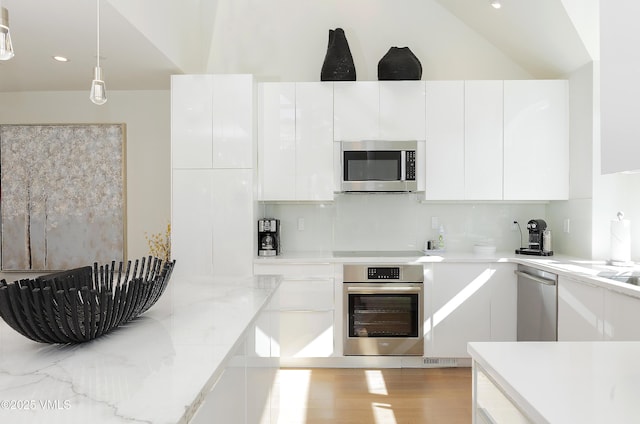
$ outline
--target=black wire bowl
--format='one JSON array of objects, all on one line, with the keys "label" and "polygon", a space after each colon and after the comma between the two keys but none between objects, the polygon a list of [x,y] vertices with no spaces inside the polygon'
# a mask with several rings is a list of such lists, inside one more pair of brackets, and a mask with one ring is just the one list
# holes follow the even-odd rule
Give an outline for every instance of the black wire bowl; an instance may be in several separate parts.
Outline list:
[{"label": "black wire bowl", "polygon": [[0,315],[8,325],[24,336],[37,342],[50,343],[82,343],[99,337],[139,316],[156,303],[166,288],[175,264],[175,260],[164,262],[160,259],[150,256],[124,264],[120,262],[116,270],[116,262],[102,266],[94,263],[93,267],[87,266],[41,276],[34,279],[24,279],[8,284],[4,279],[0,280]]}]

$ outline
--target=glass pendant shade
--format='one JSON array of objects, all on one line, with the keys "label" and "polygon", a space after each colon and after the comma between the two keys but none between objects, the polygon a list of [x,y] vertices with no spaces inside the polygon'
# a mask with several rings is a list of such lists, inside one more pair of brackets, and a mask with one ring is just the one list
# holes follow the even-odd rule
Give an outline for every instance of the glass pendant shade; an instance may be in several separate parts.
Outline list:
[{"label": "glass pendant shade", "polygon": [[11,40],[9,26],[8,10],[2,6],[0,17],[0,60],[9,60],[14,56],[14,52]]},{"label": "glass pendant shade", "polygon": [[92,82],[90,94],[89,98],[94,104],[98,105],[102,105],[107,102],[106,87],[104,82],[101,77],[101,71],[100,67],[94,67],[94,78]]}]

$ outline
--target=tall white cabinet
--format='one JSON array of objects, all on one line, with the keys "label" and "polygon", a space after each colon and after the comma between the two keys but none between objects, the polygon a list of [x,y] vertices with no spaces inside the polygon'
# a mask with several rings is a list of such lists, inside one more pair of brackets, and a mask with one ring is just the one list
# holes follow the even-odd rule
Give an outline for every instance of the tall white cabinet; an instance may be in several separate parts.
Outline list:
[{"label": "tall white cabinet", "polygon": [[172,199],[172,256],[178,263],[174,273],[185,277],[204,278],[215,276],[244,276],[252,274],[252,263],[255,249],[254,184],[255,145],[254,112],[254,81],[252,75],[172,75],[171,115]]}]

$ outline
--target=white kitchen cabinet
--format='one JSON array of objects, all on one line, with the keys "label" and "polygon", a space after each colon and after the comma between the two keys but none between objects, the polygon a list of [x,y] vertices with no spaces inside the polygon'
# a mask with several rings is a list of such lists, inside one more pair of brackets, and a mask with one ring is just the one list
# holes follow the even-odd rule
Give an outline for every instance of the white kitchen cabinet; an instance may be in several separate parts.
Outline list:
[{"label": "white kitchen cabinet", "polygon": [[316,264],[254,264],[254,275],[282,275],[284,279],[279,289],[280,312],[279,316],[280,328],[279,332],[280,338],[279,353],[281,364],[285,366],[296,366],[302,364],[308,358],[330,357],[335,355],[335,318],[334,268],[332,264],[320,263]]},{"label": "white kitchen cabinet", "polygon": [[606,290],[604,294],[604,308],[605,312],[604,327],[604,339],[618,341],[640,341],[640,327],[638,324],[640,321],[640,298],[625,294],[612,290]]},{"label": "white kitchen cabinet", "polygon": [[379,140],[425,140],[425,110],[426,106],[425,99],[425,81],[380,81],[379,86],[380,117],[379,128]]},{"label": "white kitchen cabinet", "polygon": [[366,81],[362,82],[334,82],[334,140],[340,141],[379,140],[380,105],[380,96],[379,83],[375,81]]},{"label": "white kitchen cabinet", "polygon": [[558,280],[558,341],[594,341],[603,340],[604,312],[604,298],[606,289],[581,281],[576,281],[561,275]]},{"label": "white kitchen cabinet", "polygon": [[172,256],[182,265],[174,270],[174,275],[190,277],[231,276],[246,276],[252,274],[252,266],[254,251],[254,231],[255,223],[253,213],[253,171],[249,169],[208,169],[202,170],[174,169],[172,180]]},{"label": "white kitchen cabinet", "polygon": [[172,75],[171,80],[171,159],[173,168],[213,168],[213,147],[212,143],[213,133],[212,121],[213,117],[213,75]]},{"label": "white kitchen cabinet", "polygon": [[459,200],[464,199],[465,191],[465,184],[464,107],[464,81],[426,81],[426,138],[425,179],[425,200]]},{"label": "white kitchen cabinet", "polygon": [[567,80],[524,80],[520,81],[504,81],[504,200],[568,200],[569,184],[568,84]]},{"label": "white kitchen cabinet", "polygon": [[465,81],[464,86],[464,200],[502,200],[503,194],[503,81]]},{"label": "white kitchen cabinet", "polygon": [[172,77],[171,100],[172,140],[172,168],[252,168],[254,153],[253,113],[254,97],[254,84],[252,75],[181,75]]},{"label": "white kitchen cabinet", "polygon": [[258,133],[258,162],[260,181],[259,200],[295,200],[296,186],[296,98],[295,83],[260,83],[258,91],[259,110]]},{"label": "white kitchen cabinet", "polygon": [[640,95],[640,82],[637,77],[640,72],[640,52],[636,46],[640,31],[637,24],[637,17],[640,13],[640,3],[635,1],[599,1],[600,29],[600,58],[599,62],[601,143],[601,170],[603,174],[627,171],[636,171],[640,169],[640,144],[636,141],[640,130],[640,119],[638,119],[637,106]]},{"label": "white kitchen cabinet", "polygon": [[333,139],[333,83],[296,83],[296,129],[295,133],[296,149],[296,199],[312,201],[333,201],[334,180],[333,163],[334,146]]},{"label": "white kitchen cabinet", "polygon": [[254,94],[255,90],[253,77],[249,75],[214,75],[213,84],[212,136],[213,154],[213,168],[253,168],[255,160],[254,145]]},{"label": "white kitchen cabinet", "polygon": [[333,201],[333,85],[329,83],[260,83],[259,88],[259,124],[258,146],[260,184],[259,199],[266,201]]},{"label": "white kitchen cabinet", "polygon": [[[467,343],[472,341],[515,340],[515,310],[513,306],[516,302],[516,284],[512,266],[500,264],[456,263],[433,263],[433,275],[425,294],[425,357],[468,358]],[[504,318],[511,322],[501,322]]]}]

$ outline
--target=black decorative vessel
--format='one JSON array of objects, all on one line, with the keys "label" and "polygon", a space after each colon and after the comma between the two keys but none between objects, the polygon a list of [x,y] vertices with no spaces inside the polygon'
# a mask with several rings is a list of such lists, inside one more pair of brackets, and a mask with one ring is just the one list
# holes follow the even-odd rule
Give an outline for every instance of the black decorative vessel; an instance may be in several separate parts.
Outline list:
[{"label": "black decorative vessel", "polygon": [[337,28],[334,30],[329,30],[329,38],[327,50],[321,71],[321,81],[356,81],[356,72],[355,67],[348,43],[343,28]]},{"label": "black decorative vessel", "polygon": [[420,80],[422,75],[422,66],[419,60],[408,47],[391,47],[387,53],[382,57],[378,64],[378,80]]},{"label": "black decorative vessel", "polygon": [[110,265],[99,266],[95,262],[93,267],[87,266],[41,276],[34,279],[24,279],[8,284],[4,279],[0,280],[0,315],[9,326],[29,339],[45,343],[81,343],[100,337],[115,328],[139,316],[155,304],[166,288],[175,264],[175,260],[164,262],[160,259],[151,256],[135,261],[134,266],[129,260],[125,267],[121,261],[117,268],[114,260]]}]

